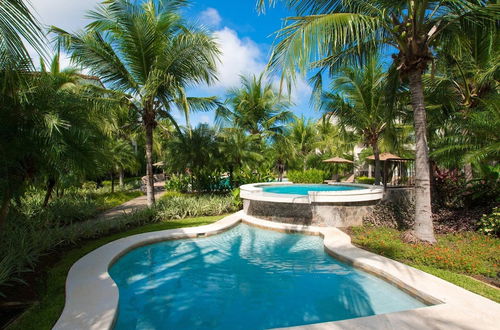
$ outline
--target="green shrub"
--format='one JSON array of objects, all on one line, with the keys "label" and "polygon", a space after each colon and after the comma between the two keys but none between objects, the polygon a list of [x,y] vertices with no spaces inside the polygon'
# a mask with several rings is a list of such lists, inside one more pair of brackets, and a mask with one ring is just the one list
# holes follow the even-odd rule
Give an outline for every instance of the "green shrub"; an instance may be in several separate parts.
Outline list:
[{"label": "green shrub", "polygon": [[500,236],[500,207],[495,207],[492,212],[492,213],[488,215],[484,214],[478,223],[478,231],[484,234],[489,235]]},{"label": "green shrub", "polygon": [[315,169],[309,169],[311,170],[301,171],[289,171],[287,174],[288,179],[294,183],[309,183],[316,184],[323,183],[323,182],[326,178],[326,172],[321,170]]},{"label": "green shrub", "polygon": [[166,182],[165,185],[165,189],[168,191],[186,192],[191,191],[190,177],[186,175],[182,175],[182,174],[177,175],[173,174]]},{"label": "green shrub", "polygon": [[87,181],[82,184],[82,189],[85,190],[93,191],[97,189],[97,183],[93,181]]},{"label": "green shrub", "polygon": [[355,178],[355,182],[363,184],[374,184],[375,182],[375,178],[371,177],[360,176]]},{"label": "green shrub", "polygon": [[239,209],[233,204],[233,195],[184,195],[182,196],[168,196],[161,199],[156,207],[156,214],[157,220],[164,221],[162,220],[181,219],[189,217],[210,216],[220,215],[236,211]]},{"label": "green shrub", "polygon": [[243,206],[243,201],[240,196],[240,188],[235,188],[231,193],[233,197],[233,204],[236,209],[241,209]]}]

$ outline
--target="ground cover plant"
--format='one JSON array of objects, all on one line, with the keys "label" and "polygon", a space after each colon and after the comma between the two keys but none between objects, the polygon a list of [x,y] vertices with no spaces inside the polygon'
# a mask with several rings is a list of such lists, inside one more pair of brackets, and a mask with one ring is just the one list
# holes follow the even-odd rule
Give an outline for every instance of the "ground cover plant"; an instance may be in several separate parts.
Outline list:
[{"label": "ground cover plant", "polygon": [[396,229],[365,226],[366,227],[351,227],[349,232],[355,245],[373,252],[423,270],[498,302],[500,302],[500,289],[488,286],[475,279],[489,283],[500,288],[500,239],[473,232],[468,232],[437,235],[437,243],[433,245],[425,244],[412,244],[406,243],[401,239],[402,233]]}]

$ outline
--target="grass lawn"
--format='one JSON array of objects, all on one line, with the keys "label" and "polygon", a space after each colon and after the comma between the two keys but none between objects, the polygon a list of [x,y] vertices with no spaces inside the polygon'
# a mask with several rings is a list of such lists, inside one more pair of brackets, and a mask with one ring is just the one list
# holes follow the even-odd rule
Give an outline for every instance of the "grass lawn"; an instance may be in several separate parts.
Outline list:
[{"label": "grass lawn", "polygon": [[168,221],[139,227],[128,231],[85,242],[79,247],[68,251],[64,253],[60,260],[51,267],[39,285],[40,301],[29,309],[13,324],[6,329],[10,330],[17,329],[21,330],[36,329],[51,329],[59,317],[64,306],[65,296],[65,282],[68,271],[75,262],[86,254],[99,247],[114,240],[131,235],[154,231],[186,227],[200,226],[212,223],[224,217],[225,216],[211,216]]},{"label": "grass lawn", "polygon": [[490,286],[470,277],[475,277],[497,281],[500,273],[500,239],[473,232],[468,232],[453,234],[437,235],[437,244],[431,246],[422,244],[414,245],[405,243],[401,240],[399,231],[393,229],[373,227],[352,227],[349,232],[354,244],[362,248],[409,265],[446,280],[457,285],[500,303],[500,289]]}]

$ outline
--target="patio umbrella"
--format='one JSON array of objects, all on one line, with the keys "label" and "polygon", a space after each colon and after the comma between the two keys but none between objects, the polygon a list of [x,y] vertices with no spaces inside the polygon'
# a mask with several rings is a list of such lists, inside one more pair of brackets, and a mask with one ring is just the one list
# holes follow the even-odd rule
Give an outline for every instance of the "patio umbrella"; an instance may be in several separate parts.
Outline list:
[{"label": "patio umbrella", "polygon": [[[324,163],[343,164],[353,164],[354,162],[350,160],[339,157],[334,157],[329,159],[323,160]],[[336,181],[338,181],[339,180],[338,173],[335,173],[332,175],[332,179]],[[337,170],[338,172],[338,169]]]},{"label": "patio umbrella", "polygon": [[[380,156],[379,155],[381,161],[385,161],[389,159],[393,160],[398,159],[402,159],[402,158],[396,155],[389,153],[381,153]],[[371,160],[375,160],[375,156],[373,155],[369,156],[365,159]]]},{"label": "patio umbrella", "polygon": [[334,157],[329,159],[323,160],[323,162],[328,163],[353,163],[353,161],[346,159],[338,157]]}]

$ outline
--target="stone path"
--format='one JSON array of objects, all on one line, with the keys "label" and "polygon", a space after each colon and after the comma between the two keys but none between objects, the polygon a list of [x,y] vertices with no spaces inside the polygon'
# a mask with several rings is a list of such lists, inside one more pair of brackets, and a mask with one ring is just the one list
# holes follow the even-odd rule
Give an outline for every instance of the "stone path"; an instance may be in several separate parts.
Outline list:
[{"label": "stone path", "polygon": [[[97,216],[96,220],[107,220],[115,218],[122,215],[130,213],[136,210],[142,209],[147,207],[147,196],[143,195],[128,201],[120,205],[110,209],[104,212]],[[158,200],[165,192],[163,188],[164,186],[164,182],[155,182],[155,199]]]}]

